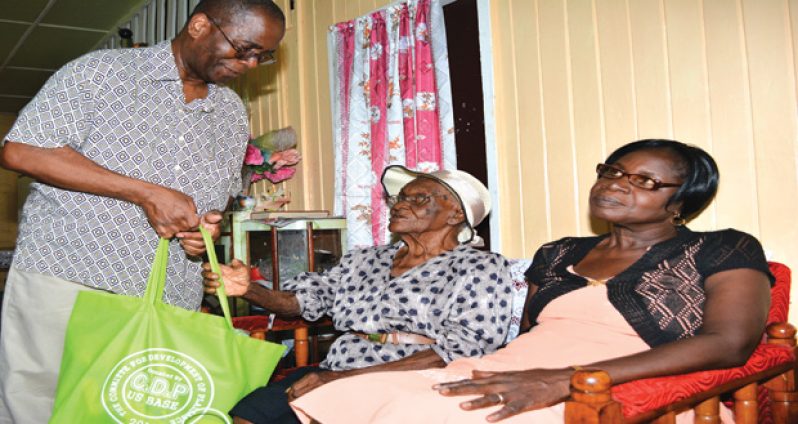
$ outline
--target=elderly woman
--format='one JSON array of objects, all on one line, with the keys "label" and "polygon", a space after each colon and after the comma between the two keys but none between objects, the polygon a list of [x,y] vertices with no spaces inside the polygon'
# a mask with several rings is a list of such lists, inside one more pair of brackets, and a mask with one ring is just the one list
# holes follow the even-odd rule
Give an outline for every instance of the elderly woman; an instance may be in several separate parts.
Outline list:
[{"label": "elderly woman", "polygon": [[526,306],[527,322],[535,325],[505,348],[482,358],[453,361],[445,369],[378,374],[341,380],[313,391],[293,402],[294,408],[323,423],[492,422],[506,419],[507,423],[563,422],[563,401],[569,395],[569,379],[576,366],[606,369],[615,383],[650,377],[737,366],[745,362],[761,338],[769,305],[769,285],[773,282],[759,242],[750,235],[733,230],[695,233],[682,225],[706,206],[716,192],[718,173],[714,160],[704,151],[678,142],[665,140],[643,140],[622,146],[597,167],[598,178],[590,191],[590,216],[610,223],[610,232],[600,236],[562,239],[540,247],[526,275],[532,295]]},{"label": "elderly woman", "polygon": [[[476,178],[462,171],[414,172],[400,166],[389,166],[383,174],[382,181],[391,210],[389,228],[400,240],[390,245],[350,251],[337,266],[323,273],[305,273],[283,284],[282,291],[271,291],[249,281],[247,267],[239,261],[221,269],[227,295],[240,296],[281,316],[299,316],[312,321],[330,314],[337,330],[345,332],[334,343],[321,366],[301,369],[282,381],[257,390],[240,402],[231,412],[238,422],[274,423],[298,421],[288,405],[288,396],[295,397],[336,379],[383,370],[408,370],[441,367],[457,358],[482,355],[494,351],[503,344],[509,325],[512,292],[507,262],[501,255],[477,250],[469,245],[478,239],[474,229],[490,211],[488,191]],[[217,276],[207,268],[203,274],[209,293],[218,287]]]}]

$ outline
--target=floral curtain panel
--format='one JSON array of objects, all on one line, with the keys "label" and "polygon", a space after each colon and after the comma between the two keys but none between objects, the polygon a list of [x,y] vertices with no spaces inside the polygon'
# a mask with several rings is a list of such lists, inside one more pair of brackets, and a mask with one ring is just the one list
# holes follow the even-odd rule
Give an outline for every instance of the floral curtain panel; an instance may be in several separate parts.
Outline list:
[{"label": "floral curtain panel", "polygon": [[336,156],[335,213],[347,217],[350,249],[389,243],[387,227],[388,209],[385,205],[379,179],[384,168],[390,164],[402,164],[412,169],[428,172],[440,169],[455,169],[456,163],[448,59],[443,11],[438,0],[406,0],[355,19],[332,26],[328,34],[334,138]]}]

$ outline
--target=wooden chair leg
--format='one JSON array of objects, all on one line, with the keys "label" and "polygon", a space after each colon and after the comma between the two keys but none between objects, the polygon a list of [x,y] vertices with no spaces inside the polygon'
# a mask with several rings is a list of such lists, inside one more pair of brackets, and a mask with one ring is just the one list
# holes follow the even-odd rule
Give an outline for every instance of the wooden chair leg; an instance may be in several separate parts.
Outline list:
[{"label": "wooden chair leg", "polygon": [[734,410],[735,422],[741,424],[756,424],[758,419],[757,385],[756,383],[751,383],[733,392],[734,402]]},{"label": "wooden chair leg", "polygon": [[310,361],[314,363],[320,362],[319,353],[319,345],[318,334],[314,334],[313,336],[310,336],[310,354],[309,352]]},{"label": "wooden chair leg", "polygon": [[[798,363],[793,368],[764,384],[770,391],[773,418],[775,423],[798,423]],[[793,347],[798,357],[798,349],[796,349],[796,329],[791,324],[784,323],[770,325],[767,329],[768,343],[779,344]]]},{"label": "wooden chair leg", "polygon": [[564,420],[566,424],[600,424],[619,423],[624,422],[620,404],[614,401],[611,396],[611,380],[607,372],[596,370],[581,370],[575,372],[571,378],[571,397],[565,404],[565,413]]},{"label": "wooden chair leg", "polygon": [[695,423],[718,424],[720,423],[719,408],[719,397],[713,397],[702,402],[695,406],[694,409],[695,416],[694,421]]},{"label": "wooden chair leg", "polygon": [[309,365],[309,356],[308,333],[308,327],[301,327],[294,330],[294,345],[296,361],[296,366],[300,367]]},{"label": "wooden chair leg", "polygon": [[770,391],[771,407],[773,418],[775,423],[798,423],[798,391],[796,391],[796,370],[790,370],[769,381],[765,385]]}]

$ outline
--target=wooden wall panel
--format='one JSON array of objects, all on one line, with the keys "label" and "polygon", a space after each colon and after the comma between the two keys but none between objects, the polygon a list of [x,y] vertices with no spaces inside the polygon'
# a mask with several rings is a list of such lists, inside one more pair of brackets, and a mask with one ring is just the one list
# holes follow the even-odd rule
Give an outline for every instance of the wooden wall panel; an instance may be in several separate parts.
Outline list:
[{"label": "wooden wall panel", "polygon": [[[539,89],[542,101],[543,140],[546,164],[568,164],[568,166],[557,166],[548,168],[545,180],[550,210],[557,212],[548,214],[552,234],[573,230],[579,224],[576,193],[577,187],[575,176],[575,157],[572,119],[571,72],[568,53],[569,49],[565,3],[558,0],[540,0],[538,8],[539,60],[541,77]],[[528,207],[538,207],[539,202],[534,199],[528,199]],[[534,95],[530,93],[530,101],[534,101]]]},{"label": "wooden wall panel", "polygon": [[[491,19],[515,26],[514,30],[497,35],[508,48],[498,52],[494,62],[497,92],[501,92],[503,100],[496,103],[497,138],[503,142],[497,144],[497,152],[500,192],[499,198],[504,214],[513,218],[506,221],[500,219],[500,230],[502,234],[516,233],[511,242],[514,249],[523,251],[527,238],[545,238],[548,233],[548,208],[540,207],[549,201],[543,183],[546,176],[544,168],[543,129],[541,119],[541,105],[539,91],[540,82],[538,48],[537,44],[518,43],[516,39],[536,40],[537,24],[534,10],[536,2],[515,3],[505,9],[497,9]],[[525,17],[516,21],[509,20],[511,16]],[[527,184],[528,180],[538,184]]]},{"label": "wooden wall panel", "polygon": [[[744,32],[746,36],[745,46],[748,56],[749,80],[751,91],[754,155],[756,159],[757,203],[749,205],[759,209],[759,235],[774,257],[791,262],[793,268],[798,267],[798,228],[795,224],[795,218],[798,214],[798,189],[796,173],[796,125],[795,70],[792,53],[792,45],[795,35],[790,29],[788,5],[786,1],[757,1],[743,0],[742,4]],[[798,311],[793,310],[794,316],[798,316]]]},{"label": "wooden wall panel", "polygon": [[[595,179],[595,166],[605,155],[604,109],[602,100],[601,71],[599,60],[598,37],[596,31],[596,20],[595,9],[592,4],[585,5],[580,2],[567,2],[567,12],[568,44],[572,86],[571,95],[573,143],[576,157],[574,173],[577,179],[577,186],[572,194],[575,200],[576,218],[580,221],[573,234],[582,236],[592,234],[593,229],[589,220],[587,207],[580,195],[588,192]],[[535,246],[529,246],[528,250],[534,250]]]},{"label": "wooden wall panel", "polygon": [[637,112],[636,133],[634,138],[673,138],[673,116],[671,106],[670,67],[667,51],[669,45],[668,36],[662,23],[664,19],[664,8],[661,0],[638,0],[629,2],[630,35],[632,60],[634,70],[635,108]]},{"label": "wooden wall panel", "polygon": [[[630,27],[627,4],[621,1],[595,1],[597,24],[596,28],[599,48],[599,60],[602,89],[602,99],[604,111],[605,150],[608,152],[636,137],[637,133],[637,111],[635,107],[634,68],[631,52]],[[588,3],[582,2],[585,8]]]},{"label": "wooden wall panel", "polygon": [[716,213],[716,228],[737,226],[755,234],[759,235],[758,208],[740,205],[757,205],[756,160],[754,153],[751,101],[747,58],[745,54],[744,37],[740,4],[736,1],[730,6],[729,0],[705,0],[704,5],[709,100],[710,108],[710,126],[712,130],[712,152],[717,162],[738,167],[736,171],[727,166],[722,169],[722,183],[713,206],[722,213]]},{"label": "wooden wall panel", "polygon": [[[493,69],[495,78],[494,83],[497,92],[501,92],[503,98],[495,102],[496,137],[503,142],[496,144],[498,183],[498,199],[494,199],[502,204],[502,217],[509,218],[498,222],[500,234],[510,233],[514,224],[519,235],[503,242],[503,245],[516,251],[522,251],[526,233],[522,218],[524,190],[525,188],[521,181],[522,168],[520,162],[518,125],[516,78],[513,49],[513,31],[505,31],[493,34],[494,40],[506,48],[494,52]],[[492,8],[491,13],[491,22],[508,23],[512,8]],[[537,168],[528,164],[525,169]],[[527,134],[527,138],[532,138],[533,134]]]}]

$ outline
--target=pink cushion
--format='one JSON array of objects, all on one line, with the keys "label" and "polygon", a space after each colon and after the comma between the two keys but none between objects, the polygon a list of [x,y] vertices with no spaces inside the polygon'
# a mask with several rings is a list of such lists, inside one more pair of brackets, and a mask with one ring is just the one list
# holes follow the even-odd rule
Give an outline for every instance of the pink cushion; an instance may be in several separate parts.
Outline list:
[{"label": "pink cushion", "polygon": [[[795,361],[794,349],[784,346],[764,344],[759,345],[745,365],[741,367],[723,370],[706,371],[674,376],[638,380],[612,387],[613,398],[622,404],[623,413],[627,417],[632,417],[679,401],[701,392],[736,379],[748,376],[788,362]],[[787,321],[791,275],[788,267],[779,263],[769,262],[770,270],[777,280],[771,290],[772,301],[767,324]]]}]

